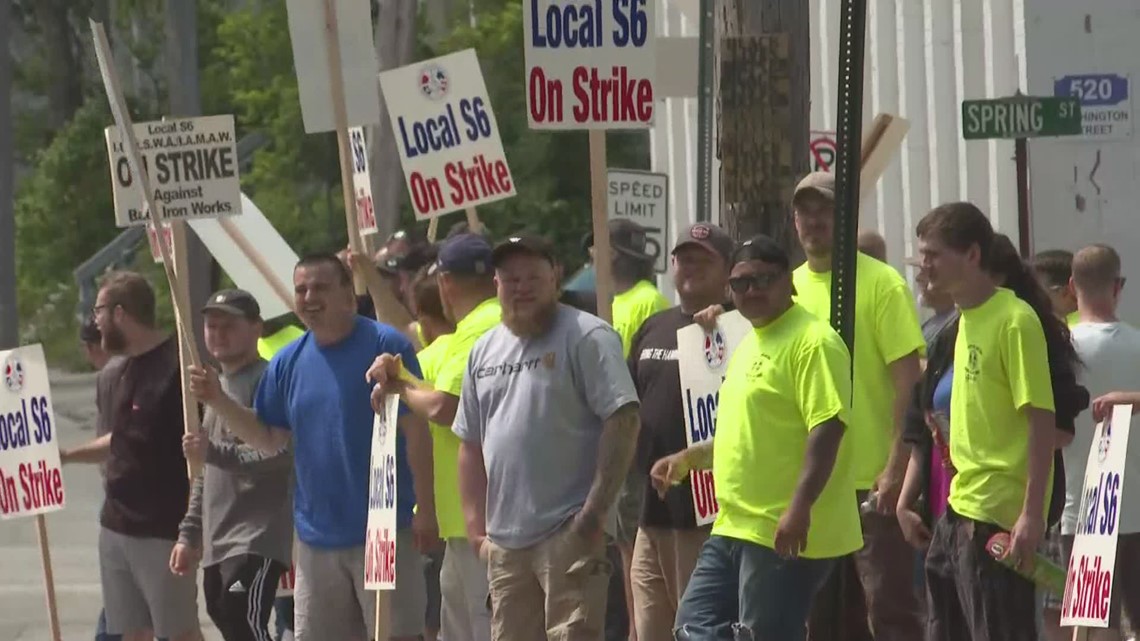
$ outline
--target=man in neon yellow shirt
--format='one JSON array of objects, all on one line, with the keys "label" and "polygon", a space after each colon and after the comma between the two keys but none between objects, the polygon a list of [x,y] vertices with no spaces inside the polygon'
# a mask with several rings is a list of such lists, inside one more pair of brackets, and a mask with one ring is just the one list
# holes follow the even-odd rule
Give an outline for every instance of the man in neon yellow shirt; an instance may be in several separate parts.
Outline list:
[{"label": "man in neon yellow shirt", "polygon": [[949,292],[962,312],[955,349],[951,399],[950,454],[956,473],[951,483],[948,509],[936,525],[927,554],[926,569],[930,617],[926,638],[931,641],[970,639],[1036,640],[1035,585],[995,560],[985,551],[986,541],[997,532],[1010,531],[1012,542],[1007,554],[1022,570],[1028,570],[1044,534],[1056,426],[1046,342],[1042,326],[1034,310],[1009,290],[995,287],[985,269],[995,234],[986,216],[971,203],[951,203],[932,210],[917,226],[919,250],[931,284]]},{"label": "man in neon yellow shirt", "polygon": [[[852,558],[842,561],[848,584],[856,590],[839,597],[840,581],[835,576],[823,590],[811,617],[810,638],[820,641],[836,638],[841,630],[857,638],[874,638],[878,641],[911,641],[921,636],[922,620],[914,583],[915,554],[907,545],[894,513],[909,457],[909,449],[901,439],[906,407],[921,370],[920,358],[926,348],[913,298],[902,276],[890,266],[859,252],[856,264],[855,302],[854,375],[849,437],[855,449],[854,481],[859,501],[868,505],[862,516],[862,531],[867,545]],[[831,315],[832,254],[834,219],[834,175],[817,171],[804,178],[797,187],[792,200],[795,228],[808,260],[793,272],[797,303],[827,322]],[[856,596],[861,582],[865,600]],[[839,602],[840,612],[832,609]]]},{"label": "man in neon yellow shirt", "polygon": [[261,337],[258,341],[257,345],[259,357],[267,361],[271,360],[273,356],[284,347],[303,335],[304,331],[291,324],[287,324],[272,332],[267,331],[265,336]]},{"label": "man in neon yellow shirt", "polygon": [[698,641],[727,638],[802,641],[812,601],[839,559],[863,546],[853,482],[854,442],[845,436],[851,385],[851,362],[845,343],[827,323],[793,301],[787,253],[767,236],[757,236],[737,248],[729,281],[734,304],[756,329],[735,350],[719,393],[715,439],[657,461],[650,475],[661,494],[695,468],[713,469],[719,512],[677,612],[676,639]]},{"label": "man in neon yellow shirt", "polygon": [[442,598],[441,635],[449,641],[482,641],[490,638],[490,620],[485,606],[488,591],[486,566],[466,540],[464,516],[458,502],[457,458],[460,441],[450,430],[455,417],[470,353],[477,340],[501,321],[501,309],[494,280],[491,245],[481,234],[459,234],[446,240],[439,249],[437,261],[427,272],[436,279],[443,313],[447,321],[455,323],[455,332],[446,338],[436,337],[426,351],[432,369],[431,387],[417,387],[400,377],[400,363],[397,357],[378,357],[368,375],[379,384],[375,394],[398,393],[410,409],[435,425],[432,429],[438,492],[446,496],[451,508],[446,517],[436,510],[446,547],[440,579]]}]

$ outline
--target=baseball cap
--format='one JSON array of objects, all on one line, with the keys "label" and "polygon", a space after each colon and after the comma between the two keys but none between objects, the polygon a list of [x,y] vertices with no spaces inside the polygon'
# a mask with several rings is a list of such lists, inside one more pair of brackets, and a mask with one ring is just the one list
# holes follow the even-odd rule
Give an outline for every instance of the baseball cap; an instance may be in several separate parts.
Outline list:
[{"label": "baseball cap", "polygon": [[711,252],[720,255],[726,262],[731,259],[735,244],[727,232],[720,226],[702,222],[698,222],[687,227],[678,238],[672,251],[673,255],[684,246],[691,245],[698,245]]},{"label": "baseball cap", "polygon": [[509,237],[495,246],[492,257],[493,264],[497,267],[509,256],[519,253],[528,253],[544,258],[553,265],[556,261],[552,246],[545,238],[531,234],[520,234]]},{"label": "baseball cap", "polygon": [[243,317],[249,320],[260,320],[260,307],[253,295],[242,289],[228,289],[219,291],[210,296],[208,301],[201,311],[217,311]]},{"label": "baseball cap", "polygon": [[[608,221],[608,225],[611,248],[620,253],[637,258],[648,260],[653,259],[646,251],[648,229],[631,220],[622,218],[616,218]],[[593,245],[593,232],[588,232],[583,240],[583,250]]]},{"label": "baseball cap", "polygon": [[468,275],[490,275],[492,270],[492,247],[486,238],[476,234],[467,233],[454,236],[448,239],[440,246],[437,259],[429,273],[443,272]]},{"label": "baseball cap", "polygon": [[835,179],[832,173],[821,171],[818,171],[807,174],[798,184],[795,189],[792,200],[793,205],[803,195],[810,192],[814,192],[828,200],[833,202],[835,198]]},{"label": "baseball cap", "polygon": [[775,240],[768,236],[761,234],[744,241],[734,252],[732,260],[733,264],[745,261],[756,260],[778,266],[785,270],[789,269],[790,262],[787,252]]}]

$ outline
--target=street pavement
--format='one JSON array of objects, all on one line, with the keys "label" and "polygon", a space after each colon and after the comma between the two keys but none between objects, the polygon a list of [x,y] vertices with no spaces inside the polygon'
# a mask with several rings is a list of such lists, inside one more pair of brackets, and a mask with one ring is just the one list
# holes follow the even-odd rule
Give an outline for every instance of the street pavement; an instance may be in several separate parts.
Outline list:
[{"label": "street pavement", "polygon": [[[102,602],[97,551],[98,515],[103,496],[102,483],[96,466],[83,465],[64,467],[65,508],[46,517],[49,544],[62,637],[63,641],[88,641],[92,639]],[[51,641],[41,564],[34,517],[0,522],[0,641]],[[52,372],[52,398],[61,449],[70,447],[92,438],[95,413],[94,374],[66,374]],[[206,615],[199,588],[199,608],[206,641],[222,641]]]}]

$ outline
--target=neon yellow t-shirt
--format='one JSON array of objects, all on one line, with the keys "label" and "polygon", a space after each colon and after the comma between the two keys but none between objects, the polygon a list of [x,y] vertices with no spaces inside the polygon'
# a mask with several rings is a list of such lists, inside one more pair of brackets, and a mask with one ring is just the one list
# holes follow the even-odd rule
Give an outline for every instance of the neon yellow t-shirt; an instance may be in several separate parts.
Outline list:
[{"label": "neon yellow t-shirt", "polygon": [[621,338],[624,357],[628,358],[633,338],[646,319],[658,312],[670,308],[671,304],[657,289],[653,284],[643,279],[629,289],[614,296],[612,303],[613,326]]},{"label": "neon yellow t-shirt", "polygon": [[[779,519],[789,506],[801,475],[810,431],[818,425],[837,416],[846,423],[848,416],[847,401],[851,392],[849,352],[837,333],[826,323],[796,304],[768,326],[755,330],[743,340],[731,358],[718,400],[714,445],[714,482],[719,511],[711,533],[772,547]],[[844,436],[829,481],[812,507],[805,558],[830,558],[844,555],[861,548],[863,544],[852,473],[854,443]]]},{"label": "neon yellow t-shirt", "polygon": [[[854,480],[856,489],[870,489],[885,466],[893,443],[895,388],[889,365],[914,352],[924,355],[925,345],[914,301],[904,280],[891,266],[859,253],[857,258],[855,315],[853,396],[849,432],[856,449]],[[796,301],[825,322],[830,322],[831,306],[831,272],[813,273],[805,263],[793,272]]]},{"label": "neon yellow t-shirt", "polygon": [[[951,403],[950,449],[952,461],[957,471],[951,483],[949,502],[955,511],[965,517],[1011,529],[1022,511],[1027,479],[1029,417],[1023,410],[1029,406],[1053,412],[1054,404],[1046,344],[1042,327],[1033,309],[1009,290],[1000,288],[991,298],[977,307],[962,310],[955,350]],[[1050,501],[1046,492],[1045,511]]]},{"label": "neon yellow t-shirt", "polygon": [[287,325],[271,335],[259,339],[257,344],[259,356],[264,360],[269,361],[278,352],[283,348],[298,338],[304,335],[304,331],[292,325]]},{"label": "neon yellow t-shirt", "polygon": [[493,297],[483,301],[457,323],[456,329],[441,362],[436,379],[433,383],[435,389],[459,397],[462,390],[463,377],[467,370],[468,359],[475,342],[485,333],[501,322],[502,309],[497,298]]},{"label": "neon yellow t-shirt", "polygon": [[[441,538],[467,538],[458,482],[458,453],[461,440],[447,427],[428,421],[432,437],[434,468],[434,491],[437,519]],[[448,334],[437,337],[431,344],[420,351],[417,356],[425,382],[434,383],[454,335]]]},{"label": "neon yellow t-shirt", "polygon": [[1065,322],[1070,328],[1080,323],[1081,322],[1080,317],[1079,311],[1073,311],[1065,317]]}]

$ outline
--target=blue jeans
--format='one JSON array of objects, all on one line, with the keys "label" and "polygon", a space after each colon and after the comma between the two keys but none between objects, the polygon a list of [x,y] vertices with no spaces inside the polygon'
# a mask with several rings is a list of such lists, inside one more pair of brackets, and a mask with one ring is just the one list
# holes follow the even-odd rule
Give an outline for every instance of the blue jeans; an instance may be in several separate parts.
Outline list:
[{"label": "blue jeans", "polygon": [[782,559],[770,548],[740,540],[713,535],[703,546],[678,610],[675,635],[676,641],[802,641],[806,634],[806,623],[813,599],[834,565],[834,559]]}]

